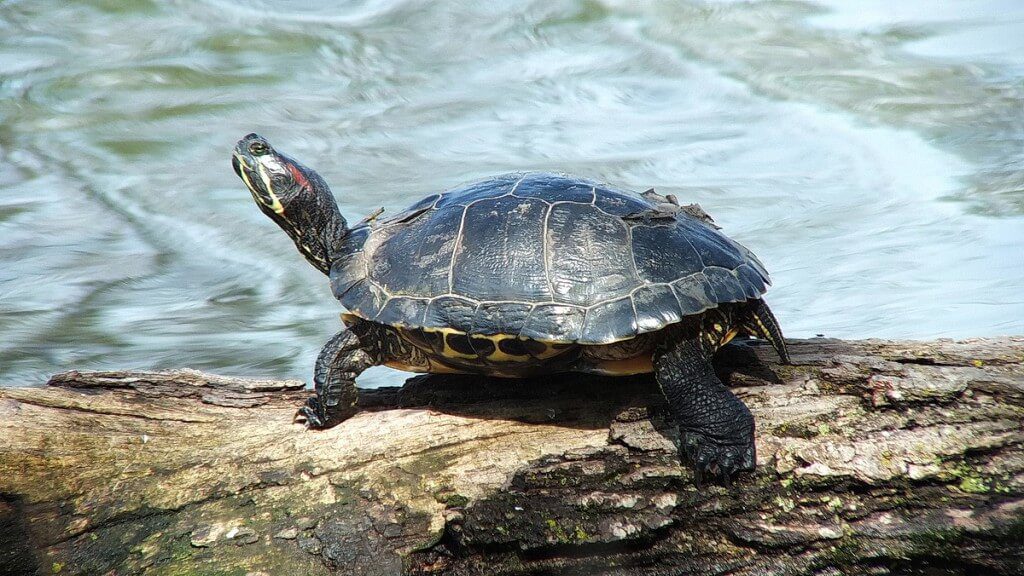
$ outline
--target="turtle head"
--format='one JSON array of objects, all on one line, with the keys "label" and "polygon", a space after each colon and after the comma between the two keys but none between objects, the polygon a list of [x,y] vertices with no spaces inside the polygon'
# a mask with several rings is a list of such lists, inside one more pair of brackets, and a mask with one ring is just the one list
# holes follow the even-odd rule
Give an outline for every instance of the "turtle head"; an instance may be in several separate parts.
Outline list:
[{"label": "turtle head", "polygon": [[289,234],[300,251],[313,265],[325,273],[329,272],[334,250],[347,232],[347,223],[341,215],[331,191],[319,174],[275,150],[265,139],[256,134],[249,134],[236,143],[231,162],[235,172],[243,181],[261,210]]},{"label": "turtle head", "polygon": [[327,188],[318,174],[272,148],[267,140],[256,134],[249,134],[238,142],[233,153],[232,164],[236,173],[244,182],[259,206],[265,213],[287,219],[287,208],[297,201],[301,203],[301,197],[307,194],[315,188]]}]

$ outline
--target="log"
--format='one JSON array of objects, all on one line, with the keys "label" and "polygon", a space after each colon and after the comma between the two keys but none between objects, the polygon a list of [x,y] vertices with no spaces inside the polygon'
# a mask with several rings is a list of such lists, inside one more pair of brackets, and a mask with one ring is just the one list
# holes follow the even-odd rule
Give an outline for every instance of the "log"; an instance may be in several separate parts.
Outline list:
[{"label": "log", "polygon": [[291,419],[308,392],[299,381],[255,381],[193,372],[70,372],[56,375],[46,387],[0,388],[0,574],[344,574],[657,575],[1024,574],[1024,337],[980,340],[919,342],[811,340],[790,341],[793,365],[778,365],[769,348],[754,342],[730,345],[716,357],[716,369],[751,409],[758,423],[758,468],[727,486],[697,484],[675,454],[676,431],[652,379],[557,375],[526,381],[440,376],[417,376],[403,387],[362,391],[363,412],[329,431],[308,431]]}]

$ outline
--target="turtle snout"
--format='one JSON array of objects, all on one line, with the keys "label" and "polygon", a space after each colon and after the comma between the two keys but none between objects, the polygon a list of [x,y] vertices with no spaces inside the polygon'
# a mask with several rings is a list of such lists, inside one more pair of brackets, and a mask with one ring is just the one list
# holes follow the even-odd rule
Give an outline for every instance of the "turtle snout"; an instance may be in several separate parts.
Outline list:
[{"label": "turtle snout", "polygon": [[237,154],[233,154],[232,157],[232,167],[237,176],[240,178],[242,177],[241,166],[239,158]]}]

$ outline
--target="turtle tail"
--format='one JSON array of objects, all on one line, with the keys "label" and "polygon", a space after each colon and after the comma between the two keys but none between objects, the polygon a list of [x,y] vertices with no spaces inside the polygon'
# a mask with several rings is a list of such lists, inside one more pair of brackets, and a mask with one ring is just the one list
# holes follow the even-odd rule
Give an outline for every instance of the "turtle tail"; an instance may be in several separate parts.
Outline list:
[{"label": "turtle tail", "polygon": [[744,325],[750,334],[768,341],[773,347],[779,356],[783,364],[790,364],[790,359],[784,337],[776,319],[764,300],[759,299],[751,303],[749,310],[749,315]]}]

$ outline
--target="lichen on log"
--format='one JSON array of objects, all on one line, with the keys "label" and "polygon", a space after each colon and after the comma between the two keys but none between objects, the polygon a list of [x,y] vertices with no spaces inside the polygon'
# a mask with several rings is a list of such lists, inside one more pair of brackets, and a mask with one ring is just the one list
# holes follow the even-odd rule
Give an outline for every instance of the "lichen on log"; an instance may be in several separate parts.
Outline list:
[{"label": "lichen on log", "polygon": [[726,486],[696,486],[689,468],[680,465],[673,443],[677,434],[655,384],[647,377],[613,379],[558,374],[526,381],[444,376],[415,377],[405,387],[362,391],[363,412],[329,431],[308,431],[291,419],[307,393],[300,382],[255,381],[193,372],[68,372],[54,377],[46,388],[0,388],[0,574],[697,574],[1024,574],[1024,337],[980,340],[919,342],[808,340],[790,342],[793,365],[779,366],[768,348],[751,342],[728,347],[716,359],[717,370],[751,409],[758,423],[758,469]]}]

